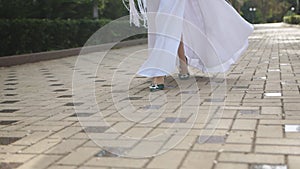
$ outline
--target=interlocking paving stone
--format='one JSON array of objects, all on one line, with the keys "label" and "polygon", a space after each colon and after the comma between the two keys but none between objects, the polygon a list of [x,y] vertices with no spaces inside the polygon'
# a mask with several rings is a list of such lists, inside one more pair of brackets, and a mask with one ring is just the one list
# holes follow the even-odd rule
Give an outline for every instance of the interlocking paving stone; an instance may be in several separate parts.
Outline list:
[{"label": "interlocking paving stone", "polygon": [[0,145],[8,145],[13,143],[21,139],[21,137],[0,137]]},{"label": "interlocking paving stone", "polygon": [[4,81],[10,81],[8,82],[13,81],[17,81],[19,79],[8,79]]},{"label": "interlocking paving stone", "polygon": [[248,119],[250,120],[246,119],[236,119],[232,127],[232,129],[237,130],[255,130],[257,122],[257,120],[254,120],[250,119],[252,120]]},{"label": "interlocking paving stone", "polygon": [[199,92],[197,91],[183,91],[179,93],[178,92],[178,96],[180,94],[197,94]]},{"label": "interlocking paving stone", "polygon": [[94,113],[76,113],[74,114],[73,114],[69,117],[88,117],[94,115]]},{"label": "interlocking paving stone", "polygon": [[19,94],[6,94],[3,96],[17,96]]},{"label": "interlocking paving stone", "polygon": [[71,140],[60,142],[62,143],[57,144],[53,147],[52,147],[48,150],[45,152],[43,153],[48,154],[62,155],[67,154],[78,147],[79,146],[80,146],[87,141],[80,139],[69,139]]},{"label": "interlocking paving stone", "polygon": [[43,153],[48,150],[52,147],[60,143],[61,141],[62,143],[62,140],[58,138],[56,139],[52,139],[46,138],[39,141],[35,144],[31,145],[27,148],[21,151],[26,154],[38,154]]},{"label": "interlocking paving stone", "polygon": [[232,86],[233,89],[248,89],[248,86]]},{"label": "interlocking paving stone", "polygon": [[231,153],[223,152],[225,153],[221,153],[219,159],[220,162],[227,162],[246,163],[251,163],[260,164],[264,163],[269,164],[284,164],[285,158],[284,160],[284,155],[265,154],[244,153]]},{"label": "interlocking paving stone", "polygon": [[278,69],[268,69],[268,72],[280,72],[282,70]]},{"label": "interlocking paving stone", "polygon": [[90,73],[84,73],[81,75],[93,75]]},{"label": "interlocking paving stone", "polygon": [[265,145],[256,145],[255,150],[258,153],[280,154],[284,155],[285,154],[296,155],[300,155],[300,147],[298,146],[291,147],[289,146],[285,146],[279,145],[281,146]]},{"label": "interlocking paving stone", "polygon": [[94,156],[97,157],[119,157],[124,156],[124,154],[128,152],[130,150],[129,148],[117,147],[104,147],[104,150],[102,150]]},{"label": "interlocking paving stone", "polygon": [[143,98],[144,97],[130,97],[123,99],[124,100],[139,100]]},{"label": "interlocking paving stone", "polygon": [[257,131],[257,137],[263,137],[274,138],[278,138],[282,137],[283,133],[282,126],[278,125],[259,125]]},{"label": "interlocking paving stone", "polygon": [[24,163],[12,163],[0,162],[0,169],[13,169],[17,168],[23,164]]},{"label": "interlocking paving stone", "polygon": [[264,76],[256,78],[259,79],[266,80],[268,78]]},{"label": "interlocking paving stone", "polygon": [[221,99],[218,98],[214,99],[205,99],[204,102],[224,102],[224,99]]},{"label": "interlocking paving stone", "polygon": [[63,106],[79,106],[85,103],[67,103]]},{"label": "interlocking paving stone", "polygon": [[54,92],[61,92],[68,91],[68,89],[58,89],[56,90],[52,91]]},{"label": "interlocking paving stone", "polygon": [[234,144],[216,143],[206,143],[206,142],[203,144],[196,144],[193,148],[193,150],[198,151],[203,151],[220,152],[227,152],[246,153],[250,153],[251,151],[251,145],[243,144]]},{"label": "interlocking paving stone", "polygon": [[8,120],[6,121],[0,121],[0,125],[7,125],[12,124],[17,122],[19,121],[9,120],[11,121]]},{"label": "interlocking paving stone", "polygon": [[52,133],[50,132],[41,132],[37,131],[37,132],[30,133],[26,135],[26,136],[19,140],[13,143],[12,145],[20,145],[25,146],[23,145],[28,146],[34,144],[47,137]]},{"label": "interlocking paving stone", "polygon": [[97,153],[101,150],[99,147],[79,147],[79,148],[73,151],[69,154],[63,158],[59,161],[56,163],[63,166],[70,165],[79,165],[83,163],[87,160],[94,156]]},{"label": "interlocking paving stone", "polygon": [[265,164],[267,165],[259,164],[254,164],[256,165],[251,165],[250,169],[288,169],[286,165],[269,165]]},{"label": "interlocking paving stone", "polygon": [[4,90],[10,91],[15,90],[17,89],[15,88],[5,88]]},{"label": "interlocking paving stone", "polygon": [[155,168],[159,169],[174,168],[178,168],[181,162],[184,157],[186,152],[184,151],[172,150],[170,151],[165,153],[159,156],[154,157],[148,165],[147,168]]},{"label": "interlocking paving stone", "polygon": [[231,133],[230,131],[227,139],[226,142],[231,143],[236,143],[251,144],[253,140],[254,135],[254,131],[232,131]]},{"label": "interlocking paving stone", "polygon": [[282,96],[282,93],[264,93],[264,96],[271,97],[275,97]]},{"label": "interlocking paving stone", "polygon": [[248,164],[244,164],[230,163],[217,163],[216,165],[216,169],[249,169],[249,168]]},{"label": "interlocking paving stone", "polygon": [[182,168],[187,169],[199,169],[199,166],[204,169],[208,169],[213,167],[216,155],[216,153],[208,152],[203,153],[195,152],[189,152],[182,165]]},{"label": "interlocking paving stone", "polygon": [[280,115],[282,112],[282,108],[280,107],[262,107],[261,114],[266,114],[270,115],[275,114]]},{"label": "interlocking paving stone", "polygon": [[129,91],[127,90],[113,90],[110,92],[115,93],[127,93]]},{"label": "interlocking paving stone", "polygon": [[128,158],[122,158],[108,157],[104,158],[94,157],[84,164],[84,165],[91,166],[98,166],[97,168],[101,167],[118,168],[143,168],[144,165],[148,163],[149,159],[145,158],[144,159]]},{"label": "interlocking paving stone", "polygon": [[221,144],[225,143],[226,136],[211,136],[205,135],[207,136],[203,135],[205,136],[199,136],[198,140],[197,141],[197,142],[202,144],[205,143],[210,143]]},{"label": "interlocking paving stone", "polygon": [[156,110],[161,108],[163,106],[159,105],[146,105],[148,106],[144,106],[143,109],[151,109],[149,110],[153,109]]},{"label": "interlocking paving stone", "polygon": [[72,95],[62,95],[60,96],[56,97],[58,98],[72,98],[74,96]]},{"label": "interlocking paving stone", "polygon": [[293,156],[289,155],[287,161],[288,159],[288,169],[298,169],[300,164],[299,157],[300,156]]},{"label": "interlocking paving stone", "polygon": [[5,83],[7,84],[3,84],[6,85],[17,85],[19,83]]},{"label": "interlocking paving stone", "polygon": [[63,84],[52,84],[49,86],[63,86]]},{"label": "interlocking paving stone", "polygon": [[105,127],[98,126],[96,127],[93,126],[89,127],[85,127],[83,131],[82,129],[82,132],[93,133],[103,133],[107,130],[108,130],[109,127],[103,126]]},{"label": "interlocking paving stone", "polygon": [[87,77],[90,78],[97,78],[97,76],[89,76],[91,77]]},{"label": "interlocking paving stone", "polygon": [[98,157],[120,157],[118,155],[106,150],[102,150],[94,156]]},{"label": "interlocking paving stone", "polygon": [[259,114],[259,111],[257,110],[239,110],[238,113],[245,115],[252,115]]},{"label": "interlocking paving stone", "polygon": [[285,125],[285,132],[296,132],[300,133],[300,125]]},{"label": "interlocking paving stone", "polygon": [[20,110],[18,109],[2,109],[1,111],[0,109],[0,113],[12,113]]},{"label": "interlocking paving stone", "polygon": [[[50,165],[52,164],[60,158],[60,156],[56,155],[45,155],[41,154],[43,155],[38,155],[38,156],[30,160],[23,165],[22,165],[17,169],[31,169],[40,168],[38,169],[46,168]],[[58,167],[57,169],[59,169]]]},{"label": "interlocking paving stone", "polygon": [[95,82],[99,83],[104,82],[106,82],[106,80],[95,80]]},{"label": "interlocking paving stone", "polygon": [[187,118],[182,118],[172,117],[169,117],[165,118],[166,119],[162,122],[169,123],[184,123],[189,119]]},{"label": "interlocking paving stone", "polygon": [[166,85],[165,88],[168,89],[173,89],[177,87],[173,85],[172,85]]},{"label": "interlocking paving stone", "polygon": [[113,87],[115,85],[102,85],[102,87]]},{"label": "interlocking paving stone", "polygon": [[19,102],[19,100],[6,100],[8,101],[4,101],[0,103],[1,104],[11,104]]}]

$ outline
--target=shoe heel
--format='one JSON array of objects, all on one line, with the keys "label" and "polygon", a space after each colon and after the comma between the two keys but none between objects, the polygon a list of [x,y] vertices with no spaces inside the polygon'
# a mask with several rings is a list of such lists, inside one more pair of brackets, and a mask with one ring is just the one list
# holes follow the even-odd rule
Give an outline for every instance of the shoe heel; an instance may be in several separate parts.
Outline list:
[{"label": "shoe heel", "polygon": [[154,91],[164,90],[164,84],[153,84],[149,86],[150,92],[156,92]]},{"label": "shoe heel", "polygon": [[188,73],[186,74],[178,74],[179,79],[182,80],[186,80],[190,78],[190,74]]}]

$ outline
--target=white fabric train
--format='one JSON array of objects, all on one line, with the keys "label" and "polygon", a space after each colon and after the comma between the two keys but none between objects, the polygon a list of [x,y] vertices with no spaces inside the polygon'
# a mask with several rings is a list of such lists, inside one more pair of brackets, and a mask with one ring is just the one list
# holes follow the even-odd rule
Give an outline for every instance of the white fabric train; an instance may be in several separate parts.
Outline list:
[{"label": "white fabric train", "polygon": [[134,23],[136,26],[140,26],[140,20],[144,21],[144,26],[148,28],[148,42],[149,56],[138,72],[139,75],[150,77],[169,75],[175,71],[178,61],[177,52],[181,39],[184,43],[185,54],[188,59],[188,64],[205,72],[226,72],[235,61],[241,56],[248,46],[248,38],[252,33],[254,29],[253,25],[244,20],[233,7],[224,0],[138,0],[138,9],[136,9],[135,0],[129,0],[130,19],[130,23]]}]

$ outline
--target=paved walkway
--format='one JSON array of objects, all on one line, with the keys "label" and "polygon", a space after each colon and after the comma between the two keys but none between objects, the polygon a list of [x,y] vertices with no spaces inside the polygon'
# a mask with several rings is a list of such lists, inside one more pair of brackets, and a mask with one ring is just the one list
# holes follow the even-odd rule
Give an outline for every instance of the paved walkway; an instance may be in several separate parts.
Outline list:
[{"label": "paved walkway", "polygon": [[[45,169],[68,169],[139,168],[160,169],[164,168],[215,169],[300,169],[300,97],[299,93],[300,73],[300,28],[279,24],[268,24],[264,25],[256,25],[255,33],[250,37],[250,47],[238,63],[233,66],[224,79],[222,74],[208,75],[192,70],[194,78],[180,83],[176,76],[167,78],[168,85],[166,91],[148,94],[149,79],[138,77],[131,79],[138,64],[147,56],[144,51],[130,57],[126,57],[131,53],[146,48],[146,45],[117,49],[109,52],[95,72],[95,64],[89,61],[102,54],[89,54],[84,62],[74,67],[77,58],[73,57],[0,69],[0,168]],[[74,78],[72,89],[72,79],[74,70],[76,74]]]}]

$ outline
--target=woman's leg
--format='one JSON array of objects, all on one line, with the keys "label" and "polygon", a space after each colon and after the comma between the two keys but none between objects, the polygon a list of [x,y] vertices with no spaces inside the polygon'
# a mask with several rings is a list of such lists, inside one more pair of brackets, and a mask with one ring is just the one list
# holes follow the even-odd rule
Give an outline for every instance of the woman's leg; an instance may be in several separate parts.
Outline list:
[{"label": "woman's leg", "polygon": [[178,50],[178,54],[180,62],[180,74],[188,74],[187,59],[185,55],[184,48],[184,46],[182,40],[181,40]]},{"label": "woman's leg", "polygon": [[164,89],[164,76],[160,76],[158,77],[154,77],[153,80],[152,84],[149,86],[151,92],[162,90]]},{"label": "woman's leg", "polygon": [[153,84],[164,84],[164,76],[160,76],[158,77],[154,77],[153,80]]},{"label": "woman's leg", "polygon": [[[180,62],[180,74],[188,74],[187,60],[186,55],[185,57],[184,46],[182,40],[181,40],[178,50],[178,54]],[[158,77],[154,77],[153,80],[153,84],[164,84],[164,76],[160,76]]]}]

